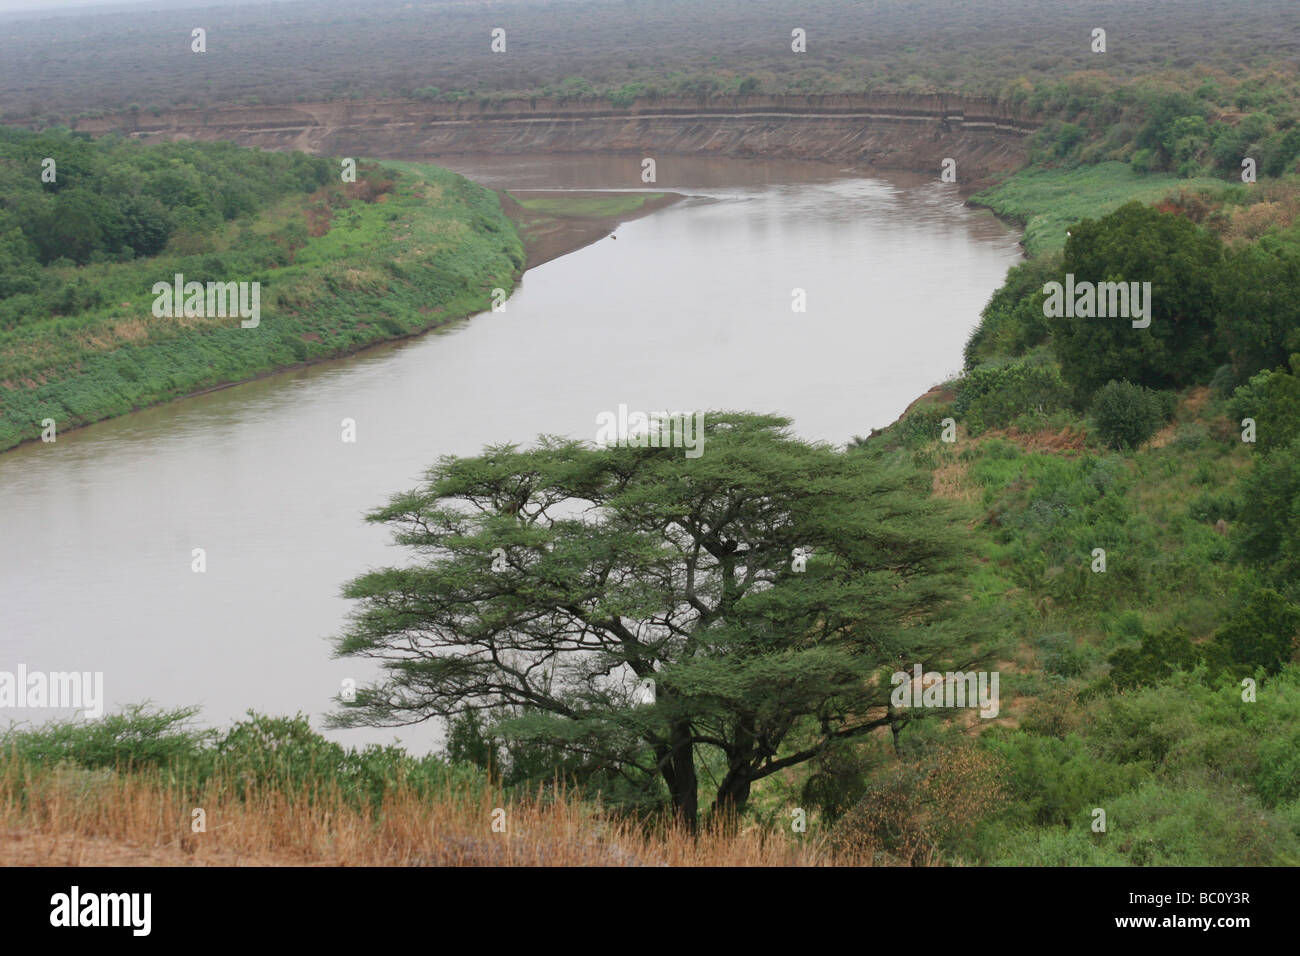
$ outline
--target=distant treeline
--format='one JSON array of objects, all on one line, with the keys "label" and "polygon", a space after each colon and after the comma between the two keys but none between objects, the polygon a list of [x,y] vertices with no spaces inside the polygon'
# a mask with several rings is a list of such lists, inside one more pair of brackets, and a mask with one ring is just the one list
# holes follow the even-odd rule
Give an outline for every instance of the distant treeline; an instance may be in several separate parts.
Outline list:
[{"label": "distant treeline", "polygon": [[1003,90],[1001,99],[1050,119],[1036,136],[1032,158],[1038,165],[1097,163],[1115,160],[1130,162],[1136,172],[1169,171],[1185,178],[1207,175],[1240,178],[1246,158],[1253,161],[1256,174],[1274,177],[1295,171],[1300,154],[1300,90],[1295,73],[1265,72],[1234,78],[1201,70],[1197,74],[1120,82],[1097,71],[1035,85],[1021,79]]},{"label": "distant treeline", "polygon": [[[1236,76],[1278,63],[1292,76],[1297,49],[1292,0],[1133,0],[1129,3],[998,0],[956,4],[943,0],[830,0],[792,5],[784,0],[667,0],[633,4],[620,0],[498,0],[494,3],[315,0],[296,3],[244,4],[196,12],[175,10],[10,18],[0,39],[0,114],[25,121],[92,109],[150,109],[235,102],[284,102],[354,97],[434,95],[462,98],[517,93],[627,96],[631,89],[660,90],[666,95],[707,95],[736,92],[950,91],[994,96],[1022,77],[1033,86],[1083,71],[1098,71],[1116,80],[1174,71]],[[1097,26],[1107,30],[1107,52],[1093,53],[1091,33]],[[205,28],[207,53],[191,52],[191,30]],[[491,52],[491,30],[505,30],[505,51]],[[806,31],[806,53],[792,52],[792,31]]]}]

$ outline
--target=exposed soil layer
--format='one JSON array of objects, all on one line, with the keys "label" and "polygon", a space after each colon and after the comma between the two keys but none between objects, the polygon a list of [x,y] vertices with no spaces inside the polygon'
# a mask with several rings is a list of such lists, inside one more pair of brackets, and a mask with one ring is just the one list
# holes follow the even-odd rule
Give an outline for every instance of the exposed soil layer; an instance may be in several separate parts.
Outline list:
[{"label": "exposed soil layer", "polygon": [[657,194],[644,202],[637,209],[611,216],[595,216],[553,211],[539,212],[525,208],[516,201],[533,198],[600,199],[625,194],[596,191],[513,191],[498,191],[504,213],[517,223],[527,254],[526,268],[530,269],[610,236],[620,223],[643,217],[686,197],[677,193]]},{"label": "exposed soil layer", "polygon": [[514,154],[574,152],[697,154],[823,160],[879,169],[934,173],[937,177],[945,159],[955,160],[958,183],[966,190],[975,190],[1026,162],[1027,136],[1039,126],[1035,120],[990,100],[950,95],[843,94],[811,96],[750,96],[699,101],[687,99],[639,100],[622,109],[603,101],[507,100],[496,103],[437,103],[406,99],[164,110],[157,113],[136,111],[76,121],[76,129],[98,134],[116,130],[150,140],[226,140],[273,149],[297,149],[324,155],[426,160],[442,155],[487,152]]}]

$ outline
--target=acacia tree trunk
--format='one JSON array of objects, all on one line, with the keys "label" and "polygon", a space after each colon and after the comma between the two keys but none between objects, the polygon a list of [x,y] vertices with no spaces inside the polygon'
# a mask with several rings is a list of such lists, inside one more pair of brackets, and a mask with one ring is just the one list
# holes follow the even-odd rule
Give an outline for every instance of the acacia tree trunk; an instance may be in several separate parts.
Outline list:
[{"label": "acacia tree trunk", "polygon": [[679,720],[672,723],[670,741],[666,752],[661,758],[662,774],[671,795],[674,813],[683,825],[692,833],[698,832],[698,782],[694,761],[694,752],[691,740],[692,733],[689,720]]},{"label": "acacia tree trunk", "polygon": [[749,797],[752,784],[748,763],[742,763],[731,768],[719,786],[712,810],[715,815],[719,815],[724,819],[734,822],[745,808]]}]

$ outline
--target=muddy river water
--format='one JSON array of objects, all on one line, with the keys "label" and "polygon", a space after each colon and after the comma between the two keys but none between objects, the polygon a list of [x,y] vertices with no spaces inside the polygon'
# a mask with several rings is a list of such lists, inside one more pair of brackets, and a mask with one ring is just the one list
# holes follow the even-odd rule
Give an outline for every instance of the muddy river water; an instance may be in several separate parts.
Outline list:
[{"label": "muddy river water", "polygon": [[[616,241],[605,239],[528,272],[503,312],[482,314],[436,334],[136,413],[0,455],[0,670],[102,672],[106,708],[147,700],[166,706],[201,704],[203,722],[221,726],[250,708],[274,714],[309,713],[316,726],[346,678],[365,683],[373,672],[353,661],[331,659],[329,642],[348,610],[339,586],[364,569],[404,560],[384,528],[363,524],[361,514],[412,485],[440,455],[475,453],[488,443],[531,440],[542,431],[592,439],[602,411],[729,408],[782,413],[805,438],[841,443],[894,420],[912,399],[960,368],[962,347],[986,300],[1018,257],[1017,234],[985,213],[965,208],[954,188],[927,177],[864,176],[818,164],[658,158],[656,187],[688,194],[687,200],[618,228]],[[441,162],[495,188],[644,188],[637,157],[451,157]],[[344,744],[401,741],[420,752],[438,742],[435,728],[332,732]],[[70,711],[0,708],[0,719],[41,720]],[[356,420],[356,443],[340,440],[345,417]],[[206,572],[191,571],[195,548],[205,551]],[[805,292],[806,312],[792,311],[796,288]]]}]

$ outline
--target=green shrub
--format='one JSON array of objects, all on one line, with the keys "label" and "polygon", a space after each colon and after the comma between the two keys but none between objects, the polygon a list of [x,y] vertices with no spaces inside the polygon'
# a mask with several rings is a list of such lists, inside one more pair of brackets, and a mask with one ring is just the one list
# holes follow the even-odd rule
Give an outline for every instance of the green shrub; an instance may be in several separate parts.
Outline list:
[{"label": "green shrub", "polygon": [[1167,402],[1155,391],[1129,382],[1112,380],[1097,391],[1089,410],[1098,432],[1109,448],[1120,449],[1136,448],[1153,436],[1167,418]]},{"label": "green shrub", "polygon": [[1294,581],[1300,573],[1300,438],[1278,449],[1256,461],[1254,470],[1243,479],[1241,487],[1241,508],[1238,517],[1240,527],[1237,545],[1240,554],[1248,561],[1269,569],[1282,580]]},{"label": "green shrub", "polygon": [[1086,823],[1088,813],[1100,800],[1128,789],[1144,775],[1141,767],[1123,765],[1098,757],[1079,736],[1071,734],[1064,739],[1030,735],[1019,730],[1005,735],[991,736],[986,745],[1001,757],[1006,771],[1003,780],[1011,801],[1009,817],[1024,824],[1043,826]]},{"label": "green shrub", "polygon": [[909,413],[897,427],[898,434],[904,444],[910,446],[940,440],[944,419],[954,417],[954,405],[947,403],[927,403],[918,406]]},{"label": "green shrub", "polygon": [[1205,425],[1198,422],[1190,422],[1179,426],[1175,431],[1172,442],[1173,446],[1181,449],[1192,450],[1202,447],[1209,440],[1209,432]]},{"label": "green shrub", "polygon": [[1190,670],[1201,661],[1201,653],[1180,628],[1174,628],[1144,636],[1139,648],[1122,648],[1112,653],[1108,659],[1111,667],[1109,679],[1112,686],[1121,690],[1157,684],[1179,669]]},{"label": "green shrub", "polygon": [[1037,641],[1039,661],[1048,672],[1068,677],[1080,675],[1086,669],[1087,657],[1076,646],[1074,638],[1070,634],[1061,632],[1042,635]]},{"label": "green shrub", "polygon": [[1300,378],[1280,369],[1273,371],[1261,371],[1235,390],[1228,404],[1230,414],[1235,426],[1248,417],[1256,422],[1256,447],[1259,452],[1265,453],[1287,445],[1300,435]]},{"label": "green shrub", "polygon": [[169,710],[153,710],[145,705],[136,705],[91,721],[55,721],[35,728],[11,727],[0,734],[0,751],[34,763],[55,764],[67,762],[86,769],[106,768],[121,769],[163,768],[197,760],[215,735],[212,731],[196,729],[191,723],[199,708],[180,708]]},{"label": "green shrub", "polygon": [[1300,632],[1300,608],[1288,602],[1275,590],[1261,587],[1253,593],[1242,607],[1216,635],[1216,648],[1230,662],[1246,669],[1263,668],[1268,675],[1276,673],[1294,656],[1297,636]]},{"label": "green shrub", "polygon": [[1056,364],[1036,364],[1024,359],[997,365],[980,365],[973,369],[961,380],[954,406],[972,435],[990,428],[1005,426],[1027,412],[1049,413],[1064,407],[1070,397]]},{"label": "green shrub", "polygon": [[1272,807],[1284,802],[1293,801],[1300,797],[1300,733],[1293,733],[1287,737],[1275,737],[1260,741],[1258,755],[1258,768],[1255,775],[1255,789],[1266,806]]}]

